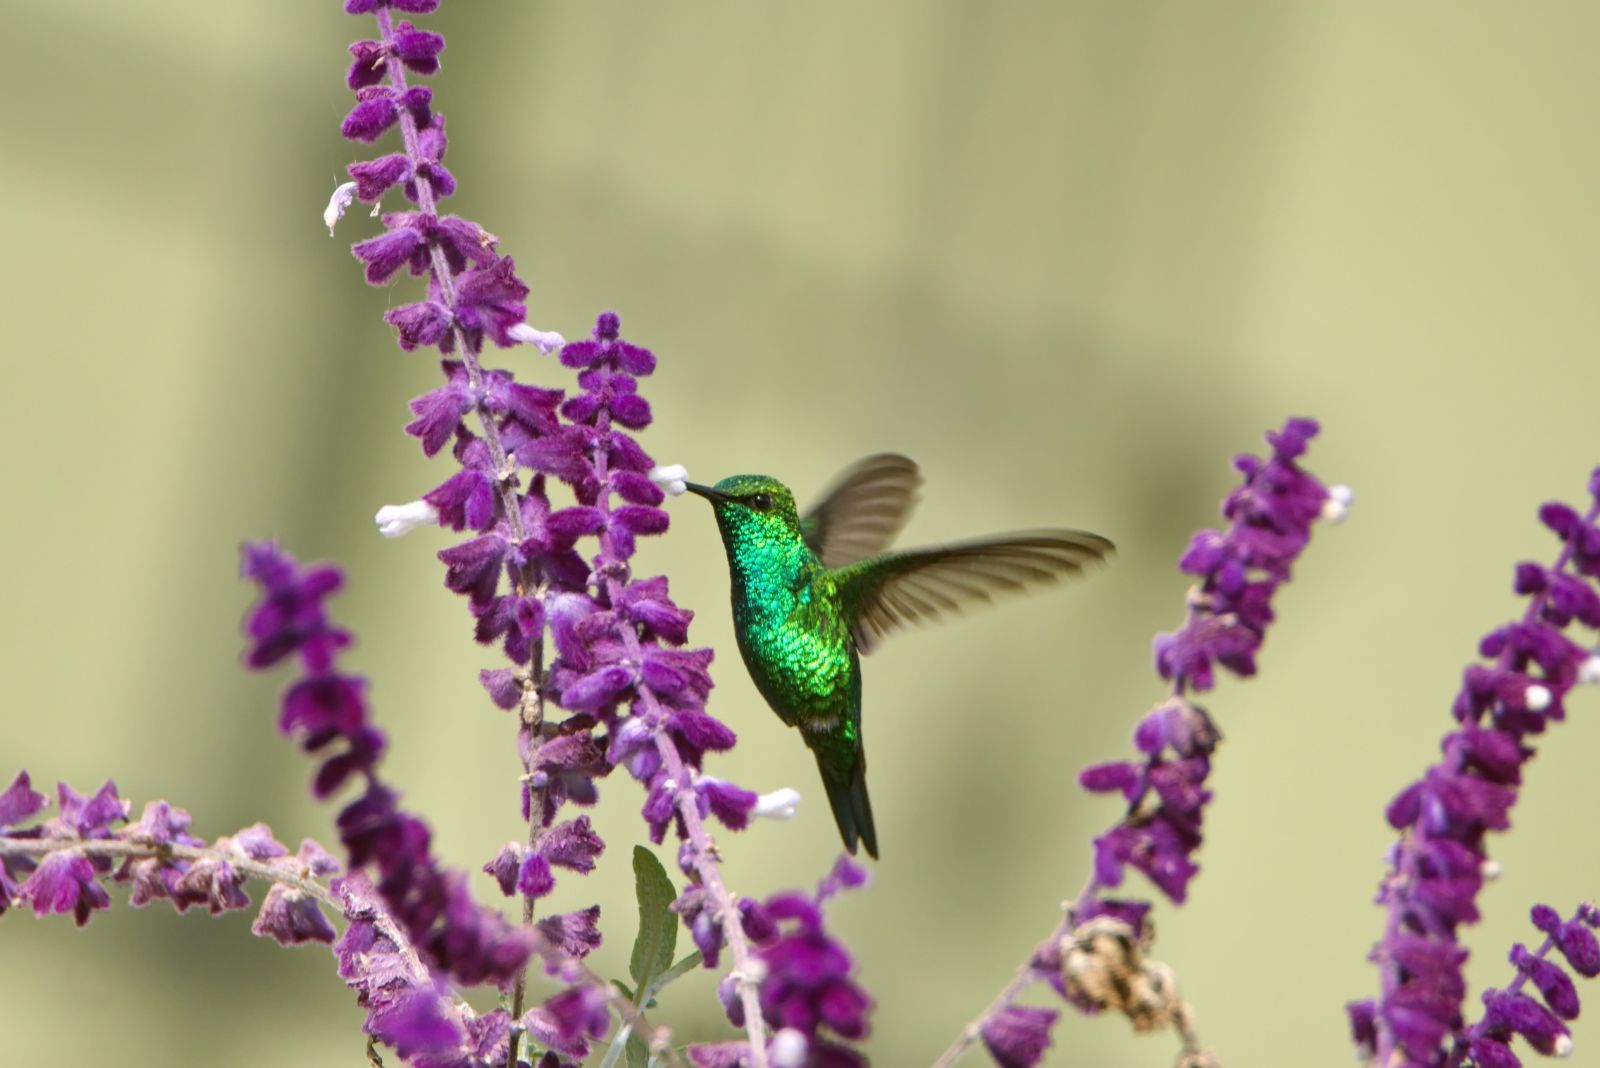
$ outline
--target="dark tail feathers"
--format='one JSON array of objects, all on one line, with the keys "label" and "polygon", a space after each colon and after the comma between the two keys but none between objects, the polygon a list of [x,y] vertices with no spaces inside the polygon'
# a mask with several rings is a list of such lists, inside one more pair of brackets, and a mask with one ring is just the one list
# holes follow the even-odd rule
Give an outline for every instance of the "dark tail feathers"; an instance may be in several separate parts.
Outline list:
[{"label": "dark tail feathers", "polygon": [[858,838],[871,858],[878,859],[878,847],[873,817],[865,780],[866,766],[864,753],[858,749],[852,771],[847,779],[833,778],[819,755],[819,767],[837,825],[846,848],[852,855],[857,852]]}]

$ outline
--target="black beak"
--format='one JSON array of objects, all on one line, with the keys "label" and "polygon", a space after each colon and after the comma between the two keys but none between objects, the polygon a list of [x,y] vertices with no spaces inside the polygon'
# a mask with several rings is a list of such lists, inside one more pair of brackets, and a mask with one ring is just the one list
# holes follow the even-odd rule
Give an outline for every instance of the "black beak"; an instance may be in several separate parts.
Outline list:
[{"label": "black beak", "polygon": [[685,489],[714,503],[725,503],[733,499],[728,495],[711,487],[690,482],[685,482]]}]

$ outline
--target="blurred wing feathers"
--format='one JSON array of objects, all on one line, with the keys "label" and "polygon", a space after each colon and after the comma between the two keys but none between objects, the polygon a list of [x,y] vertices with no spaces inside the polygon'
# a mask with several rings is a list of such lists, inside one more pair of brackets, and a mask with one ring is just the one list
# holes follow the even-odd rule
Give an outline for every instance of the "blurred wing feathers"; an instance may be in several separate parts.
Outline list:
[{"label": "blurred wing feathers", "polygon": [[1048,530],[1012,534],[879,556],[843,568],[835,577],[852,622],[852,629],[859,652],[870,653],[885,636],[906,625],[939,619],[978,602],[989,602],[997,591],[1020,591],[1073,576],[1101,562],[1115,550],[1109,540],[1083,531]]},{"label": "blurred wing feathers", "polygon": [[885,551],[903,526],[915,502],[921,479],[915,462],[898,454],[879,454],[865,458],[839,475],[801,521],[801,530],[807,544],[827,568],[840,568]]}]

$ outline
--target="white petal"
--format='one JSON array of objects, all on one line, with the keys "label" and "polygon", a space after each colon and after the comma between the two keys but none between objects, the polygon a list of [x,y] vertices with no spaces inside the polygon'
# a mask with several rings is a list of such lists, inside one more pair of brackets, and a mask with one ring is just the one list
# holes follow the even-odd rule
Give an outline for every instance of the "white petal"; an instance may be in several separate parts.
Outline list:
[{"label": "white petal", "polygon": [[675,465],[655,466],[649,473],[649,478],[666,493],[672,496],[682,495],[686,490],[687,469],[682,465]]},{"label": "white petal", "polygon": [[1328,495],[1324,503],[1322,511],[1322,517],[1329,522],[1335,524],[1341,522],[1347,517],[1354,498],[1353,490],[1348,485],[1335,485],[1328,488]]},{"label": "white petal", "polygon": [[564,337],[557,332],[540,330],[525,322],[514,324],[506,333],[516,341],[534,345],[547,355],[566,344]]},{"label": "white petal", "polygon": [[808,1041],[803,1033],[793,1028],[783,1028],[776,1033],[768,1050],[772,1068],[802,1068],[808,1056]]},{"label": "white petal", "polygon": [[751,815],[758,817],[780,820],[787,820],[793,817],[801,800],[801,795],[794,789],[785,787],[766,794],[760,795]]},{"label": "white petal", "polygon": [[1600,684],[1600,652],[1593,653],[1579,666],[1577,674],[1577,682],[1585,684]]},{"label": "white petal", "polygon": [[380,508],[374,517],[382,535],[391,538],[400,537],[421,526],[437,524],[439,518],[437,510],[427,502],[419,500],[402,505],[386,505]]},{"label": "white petal", "polygon": [[1527,687],[1525,691],[1525,701],[1529,710],[1540,713],[1549,707],[1552,699],[1552,693],[1546,686],[1534,684]]},{"label": "white petal", "polygon": [[357,186],[354,181],[341,184],[334,191],[323,213],[323,220],[328,229],[330,237],[334,234],[335,225],[343,215],[354,199]]}]

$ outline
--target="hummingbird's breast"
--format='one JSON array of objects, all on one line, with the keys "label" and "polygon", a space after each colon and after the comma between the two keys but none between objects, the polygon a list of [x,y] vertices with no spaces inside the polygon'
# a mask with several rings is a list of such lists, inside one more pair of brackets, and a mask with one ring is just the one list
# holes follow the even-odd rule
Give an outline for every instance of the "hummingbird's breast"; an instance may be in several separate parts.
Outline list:
[{"label": "hummingbird's breast", "polygon": [[860,705],[859,661],[833,585],[819,567],[813,574],[793,584],[778,582],[735,583],[733,607],[740,651],[760,693],[785,722],[812,732],[830,731],[842,721],[854,724]]}]

